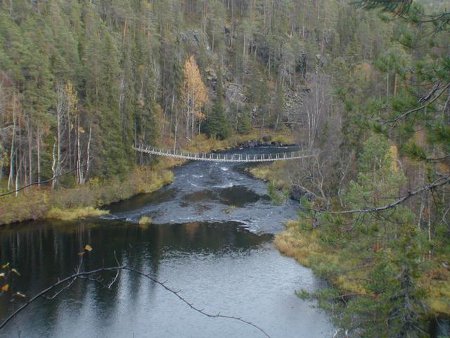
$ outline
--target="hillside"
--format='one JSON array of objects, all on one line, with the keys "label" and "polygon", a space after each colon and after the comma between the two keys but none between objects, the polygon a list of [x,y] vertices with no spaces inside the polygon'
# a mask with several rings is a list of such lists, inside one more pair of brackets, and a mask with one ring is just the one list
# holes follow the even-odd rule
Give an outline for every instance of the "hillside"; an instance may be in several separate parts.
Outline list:
[{"label": "hillside", "polygon": [[[129,0],[8,0],[0,1],[0,194],[0,218],[2,223],[45,217],[50,209],[96,207],[140,193],[152,191],[171,181],[172,176],[166,170],[175,163],[157,162],[132,151],[132,145],[141,144],[170,149],[208,150],[255,138],[287,137],[306,149],[317,153],[313,160],[292,162],[261,168],[263,178],[271,180],[270,195],[294,196],[303,203],[300,218],[277,241],[283,251],[316,268],[316,272],[340,287],[338,294],[326,295],[328,301],[350,293],[339,325],[364,336],[409,336],[423,330],[422,319],[450,314],[449,268],[450,252],[449,198],[450,166],[450,38],[448,1],[360,1],[292,0],[278,1],[256,0]],[[307,259],[302,249],[306,237],[317,252]],[[374,311],[381,317],[367,328],[365,323]]]}]

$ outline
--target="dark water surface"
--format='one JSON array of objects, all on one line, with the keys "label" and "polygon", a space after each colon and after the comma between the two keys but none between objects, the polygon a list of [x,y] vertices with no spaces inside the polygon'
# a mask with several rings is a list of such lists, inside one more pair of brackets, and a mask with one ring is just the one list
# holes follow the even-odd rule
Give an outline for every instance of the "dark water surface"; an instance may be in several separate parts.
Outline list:
[{"label": "dark water surface", "polygon": [[[153,194],[139,196],[111,207],[111,215],[102,219],[73,222],[37,222],[2,229],[0,233],[0,262],[8,261],[22,273],[14,282],[14,288],[30,296],[73,272],[79,261],[78,253],[85,244],[92,245],[93,251],[85,255],[85,270],[115,265],[114,252],[118,260],[151,275],[176,290],[186,299],[207,312],[241,317],[261,327],[272,337],[331,337],[335,331],[326,314],[296,296],[295,291],[299,289],[315,290],[321,285],[309,269],[304,268],[291,259],[281,256],[272,244],[273,234],[283,229],[282,222],[296,216],[296,205],[291,200],[280,206],[273,205],[268,198],[266,185],[245,175],[242,166],[219,163],[192,162],[176,169],[174,183]],[[42,299],[29,306],[0,332],[0,336],[9,337],[262,337],[261,331],[234,320],[208,318],[190,309],[176,297],[152,282],[124,271],[110,290],[93,281],[79,280],[70,288],[53,300]],[[4,319],[19,304],[11,303],[3,297],[0,301],[0,319]],[[143,215],[152,217],[154,224],[144,227],[136,224]],[[114,274],[104,274],[104,281],[109,282]]]}]

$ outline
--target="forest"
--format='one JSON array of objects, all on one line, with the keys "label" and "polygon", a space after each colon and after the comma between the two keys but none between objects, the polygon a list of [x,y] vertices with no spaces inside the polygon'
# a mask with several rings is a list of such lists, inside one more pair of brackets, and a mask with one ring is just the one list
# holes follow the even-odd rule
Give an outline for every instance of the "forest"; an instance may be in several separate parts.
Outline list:
[{"label": "forest", "polygon": [[[351,336],[423,337],[427,319],[450,315],[450,212],[449,193],[450,171],[450,17],[448,1],[309,0],[0,0],[0,224],[45,217],[50,208],[94,207],[138,193],[126,183],[142,186],[148,177],[170,182],[167,167],[132,151],[132,146],[142,144],[171,149],[187,149],[200,140],[209,145],[247,135],[269,138],[285,134],[304,149],[315,150],[315,159],[274,164],[256,169],[254,174],[270,181],[273,195],[300,197],[299,219],[289,223],[286,231],[274,239],[281,252],[293,256],[337,287],[317,294],[300,294],[317,300],[335,314],[340,326]],[[91,194],[104,186],[110,186],[107,192]]]}]

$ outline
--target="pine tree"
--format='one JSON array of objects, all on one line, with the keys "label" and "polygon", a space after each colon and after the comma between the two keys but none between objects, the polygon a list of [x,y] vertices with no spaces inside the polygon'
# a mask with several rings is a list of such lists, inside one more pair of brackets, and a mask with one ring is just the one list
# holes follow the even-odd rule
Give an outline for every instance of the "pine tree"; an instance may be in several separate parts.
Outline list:
[{"label": "pine tree", "polygon": [[217,79],[216,98],[212,110],[208,115],[204,126],[204,130],[209,137],[221,139],[225,139],[229,137],[231,133],[231,128],[227,117],[225,111],[224,97],[223,82],[223,78],[221,69],[219,68],[217,75]]}]

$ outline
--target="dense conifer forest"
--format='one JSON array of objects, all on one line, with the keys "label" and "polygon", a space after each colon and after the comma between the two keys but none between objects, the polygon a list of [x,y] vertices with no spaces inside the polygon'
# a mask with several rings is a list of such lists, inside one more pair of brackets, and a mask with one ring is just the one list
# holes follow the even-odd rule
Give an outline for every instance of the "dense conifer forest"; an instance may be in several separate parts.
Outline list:
[{"label": "dense conifer forest", "polygon": [[[132,151],[133,144],[153,145],[169,149],[185,149],[199,140],[211,143],[257,132],[258,136],[289,135],[303,148],[315,151],[315,159],[275,164],[257,169],[254,173],[270,181],[271,196],[295,196],[303,205],[299,220],[290,223],[286,232],[275,238],[280,251],[297,258],[338,287],[313,296],[335,313],[340,326],[351,336],[424,336],[426,319],[450,315],[450,206],[449,200],[450,164],[450,18],[448,1],[425,1],[227,0],[0,0],[0,194],[7,194],[33,184],[31,188],[0,198],[0,223],[42,217],[41,202],[33,204],[33,214],[15,218],[10,211],[36,199],[65,191],[63,207],[95,206],[122,197],[97,196],[79,202],[69,190],[80,192],[107,184],[116,187],[130,179],[129,172],[134,173],[135,185],[143,185],[139,178],[151,160]],[[159,164],[152,163],[152,175],[167,183],[171,177],[158,177]]]}]

